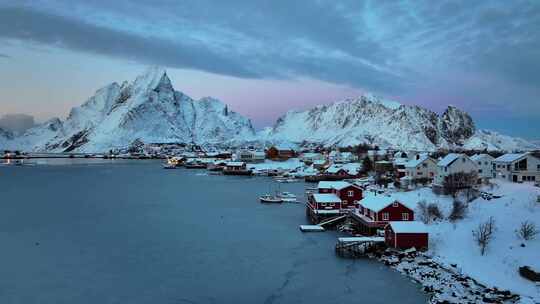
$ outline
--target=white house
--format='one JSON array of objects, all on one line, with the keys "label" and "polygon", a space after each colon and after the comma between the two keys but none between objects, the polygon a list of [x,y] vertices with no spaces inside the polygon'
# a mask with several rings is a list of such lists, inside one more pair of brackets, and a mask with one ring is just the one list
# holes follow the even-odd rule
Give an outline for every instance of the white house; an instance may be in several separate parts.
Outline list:
[{"label": "white house", "polygon": [[495,169],[497,178],[504,179],[515,182],[540,181],[540,159],[537,158],[530,153],[511,154],[506,154],[499,157],[494,160]]},{"label": "white house", "polygon": [[491,178],[495,177],[494,167],[493,164],[494,158],[488,154],[476,154],[470,157],[472,161],[473,161],[477,164],[478,168],[478,176],[485,180],[489,180]]},{"label": "white house", "polygon": [[247,150],[243,150],[238,153],[238,160],[243,162],[250,163],[260,163],[265,161],[265,152],[261,151]]},{"label": "white house", "polygon": [[356,155],[350,152],[331,151],[329,155],[329,158],[332,162],[337,163],[346,163],[355,161],[358,159]]},{"label": "white house", "polygon": [[445,178],[452,174],[461,172],[466,173],[478,172],[478,166],[468,156],[464,154],[450,153],[439,161],[437,164],[437,172],[433,184],[434,187],[442,187],[444,182]]},{"label": "white house", "polygon": [[300,156],[300,160],[304,162],[313,163],[316,161],[326,160],[324,155],[320,153],[306,152],[307,153],[302,153]]},{"label": "white house", "polygon": [[437,164],[434,159],[430,158],[428,154],[417,154],[414,158],[405,163],[405,176],[411,179],[415,179],[426,178],[430,180],[433,180],[437,172]]}]

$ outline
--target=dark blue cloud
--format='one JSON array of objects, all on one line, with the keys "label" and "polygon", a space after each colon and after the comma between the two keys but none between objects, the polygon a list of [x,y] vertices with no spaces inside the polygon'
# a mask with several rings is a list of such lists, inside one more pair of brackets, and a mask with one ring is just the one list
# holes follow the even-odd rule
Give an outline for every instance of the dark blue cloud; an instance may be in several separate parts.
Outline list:
[{"label": "dark blue cloud", "polygon": [[107,1],[91,0],[82,2],[59,0],[54,2],[18,2],[0,6],[0,39],[13,39],[63,47],[70,49],[178,68],[187,68],[243,78],[275,78],[308,77],[397,96],[414,97],[429,96],[446,95],[445,100],[456,99],[455,104],[471,108],[468,104],[505,105],[512,96],[520,97],[512,111],[540,110],[537,99],[540,77],[540,2],[523,0],[507,1],[369,1],[347,0],[342,1],[280,0],[237,0],[221,1],[205,0]]}]

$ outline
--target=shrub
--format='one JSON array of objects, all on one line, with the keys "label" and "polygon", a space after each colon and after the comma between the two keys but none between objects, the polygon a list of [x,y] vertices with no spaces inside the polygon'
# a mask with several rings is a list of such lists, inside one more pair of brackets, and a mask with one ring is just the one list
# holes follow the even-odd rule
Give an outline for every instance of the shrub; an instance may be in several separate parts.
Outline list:
[{"label": "shrub", "polygon": [[526,241],[534,239],[539,232],[536,227],[536,225],[532,222],[528,221],[524,221],[516,231],[517,236],[521,239]]},{"label": "shrub", "polygon": [[425,200],[418,202],[419,217],[421,221],[425,223],[429,223],[433,221],[438,220],[443,218],[442,213],[437,203],[430,203],[428,204]]},{"label": "shrub", "polygon": [[451,212],[448,218],[450,221],[454,221],[462,219],[465,217],[467,209],[467,205],[462,202],[458,200],[454,200],[453,203]]}]

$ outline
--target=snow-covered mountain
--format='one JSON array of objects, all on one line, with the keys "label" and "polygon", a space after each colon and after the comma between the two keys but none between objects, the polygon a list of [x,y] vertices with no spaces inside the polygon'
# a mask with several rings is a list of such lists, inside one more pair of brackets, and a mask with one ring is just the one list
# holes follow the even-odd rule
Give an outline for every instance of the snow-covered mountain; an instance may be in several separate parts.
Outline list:
[{"label": "snow-covered mountain", "polygon": [[112,148],[125,147],[137,139],[147,143],[161,143],[176,142],[206,144],[218,143],[237,138],[252,138],[255,133],[250,121],[239,114],[232,111],[221,101],[208,97],[196,100],[174,89],[165,71],[153,66],[133,82],[113,83],[100,89],[81,106],[73,108],[65,121],[54,119],[29,130],[23,135],[13,140],[12,146],[16,146],[26,150],[43,151],[64,151],[97,152],[107,151]]},{"label": "snow-covered mountain", "polygon": [[0,147],[6,147],[6,149],[9,149],[9,146],[12,142],[14,138],[14,134],[11,132],[2,128],[0,128]]},{"label": "snow-covered mountain", "polygon": [[477,130],[473,136],[466,140],[462,147],[465,149],[476,149],[480,150],[485,149],[489,150],[512,151],[534,150],[540,148],[540,142],[528,141],[524,139],[516,137],[507,136],[493,131],[487,130]]},{"label": "snow-covered mountain", "polygon": [[527,150],[538,148],[537,144],[485,130],[476,130],[473,120],[467,113],[450,105],[442,115],[421,107],[404,105],[369,94],[331,104],[318,106],[306,111],[290,111],[278,119],[274,126],[255,133],[250,120],[230,110],[227,105],[216,99],[208,97],[196,100],[174,89],[165,71],[154,66],[131,82],[113,83],[100,89],[81,106],[73,108],[65,121],[55,118],[30,129],[20,136],[16,136],[11,132],[0,129],[0,149],[18,149],[28,151],[51,151],[104,152],[114,148],[125,148],[137,139],[145,143],[194,143],[202,145],[224,143],[235,145],[275,143],[293,145],[309,142],[329,146],[348,146],[363,143],[374,144],[384,147],[431,151],[440,148],[455,148],[499,150]]},{"label": "snow-covered mountain", "polygon": [[290,142],[294,143],[307,142],[318,143],[326,145],[348,146],[363,143],[374,144],[384,147],[431,151],[440,148],[454,148],[461,147],[471,149],[510,150],[527,149],[533,149],[534,145],[521,139],[517,139],[484,130],[476,130],[473,120],[467,113],[452,106],[448,107],[442,115],[417,106],[400,105],[394,102],[389,102],[371,94],[367,94],[357,98],[345,100],[331,104],[318,106],[306,111],[290,111],[278,119],[273,128],[262,131],[259,136],[270,142]]}]

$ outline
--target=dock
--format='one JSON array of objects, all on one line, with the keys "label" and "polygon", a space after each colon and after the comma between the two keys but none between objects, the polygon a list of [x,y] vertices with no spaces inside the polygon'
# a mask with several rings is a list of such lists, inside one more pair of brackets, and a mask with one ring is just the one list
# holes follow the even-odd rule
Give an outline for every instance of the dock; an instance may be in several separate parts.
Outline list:
[{"label": "dock", "polygon": [[335,247],[335,251],[338,256],[348,258],[356,258],[364,256],[371,251],[379,246],[384,245],[385,239],[384,237],[343,237],[338,239],[338,241]]},{"label": "dock", "polygon": [[323,232],[325,231],[324,227],[323,227],[319,225],[300,225],[299,227],[302,232]]}]

